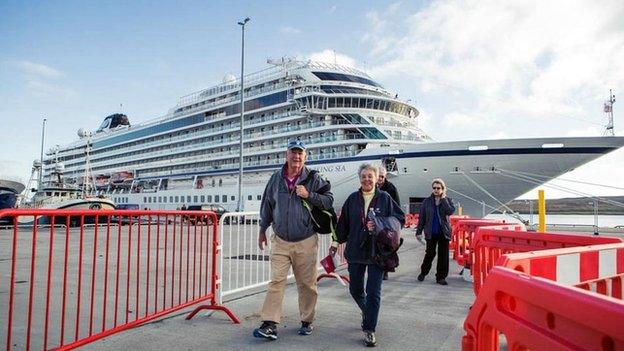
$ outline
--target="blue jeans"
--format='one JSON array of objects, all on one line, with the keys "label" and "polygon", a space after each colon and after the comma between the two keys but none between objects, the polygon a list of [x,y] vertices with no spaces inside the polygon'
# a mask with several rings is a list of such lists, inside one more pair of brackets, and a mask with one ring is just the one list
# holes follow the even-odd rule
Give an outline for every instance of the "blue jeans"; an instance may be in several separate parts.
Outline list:
[{"label": "blue jeans", "polygon": [[[348,263],[348,268],[350,281],[349,288],[350,293],[364,315],[363,326],[363,330],[374,332],[377,324],[380,306],[381,294],[381,288],[383,276],[383,270],[375,264]],[[368,269],[368,275],[366,283],[366,293],[364,289],[364,275]]]}]

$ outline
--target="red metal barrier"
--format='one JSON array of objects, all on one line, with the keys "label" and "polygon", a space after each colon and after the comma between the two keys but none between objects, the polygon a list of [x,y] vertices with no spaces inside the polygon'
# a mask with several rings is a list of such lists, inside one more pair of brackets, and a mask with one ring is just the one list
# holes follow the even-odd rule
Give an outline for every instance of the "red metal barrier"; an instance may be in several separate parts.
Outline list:
[{"label": "red metal barrier", "polygon": [[219,248],[216,214],[207,211],[55,210],[41,210],[0,210],[0,218],[9,218],[12,223],[8,230],[0,230],[0,286],[8,286],[8,294],[0,294],[0,327],[0,339],[5,338],[6,350],[38,348],[71,349],[204,301],[210,301],[204,308],[224,311],[237,324],[239,319],[227,308],[216,303],[217,283],[218,279],[216,259]]},{"label": "red metal barrier", "polygon": [[610,237],[584,235],[569,233],[549,233],[529,232],[506,230],[502,228],[492,227],[483,227],[478,230],[474,239],[473,248],[474,255],[473,266],[471,272],[474,278],[473,288],[476,296],[477,295],[489,272],[500,257],[505,254],[510,253],[516,253],[541,250],[613,243],[621,243],[622,239]]},{"label": "red metal barrier", "polygon": [[[492,269],[464,323],[465,335],[462,339],[462,351],[484,351],[499,350],[502,342],[508,350],[624,350],[624,301],[615,299],[580,289],[564,283],[569,270],[578,272],[577,280],[588,276],[599,276],[603,270],[624,272],[624,244],[609,244],[590,247],[580,247],[568,249],[549,250],[520,254],[511,254],[501,257],[497,266]],[[598,257],[598,260],[585,261],[581,256]],[[576,264],[570,264],[570,258],[579,258]],[[616,259],[609,261],[603,261],[603,256]]]}]

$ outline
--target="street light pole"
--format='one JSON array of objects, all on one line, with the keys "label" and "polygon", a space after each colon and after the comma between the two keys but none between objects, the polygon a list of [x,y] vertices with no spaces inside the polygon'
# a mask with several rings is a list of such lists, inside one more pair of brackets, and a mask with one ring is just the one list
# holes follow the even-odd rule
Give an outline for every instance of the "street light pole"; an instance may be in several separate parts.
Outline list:
[{"label": "street light pole", "polygon": [[240,133],[239,140],[240,138],[239,149],[239,166],[238,189],[238,206],[237,211],[242,211],[242,188],[243,166],[243,135],[244,113],[244,45],[245,25],[251,19],[247,17],[243,21],[237,22],[241,27],[242,40],[241,53],[241,64],[240,87],[240,127],[239,129]]},{"label": "street light pole", "polygon": [[38,189],[39,191],[42,187],[42,180],[44,163],[43,158],[43,153],[45,138],[45,128],[47,119],[45,118],[43,119],[42,132],[41,144],[40,157],[40,163],[41,163],[38,174]]}]

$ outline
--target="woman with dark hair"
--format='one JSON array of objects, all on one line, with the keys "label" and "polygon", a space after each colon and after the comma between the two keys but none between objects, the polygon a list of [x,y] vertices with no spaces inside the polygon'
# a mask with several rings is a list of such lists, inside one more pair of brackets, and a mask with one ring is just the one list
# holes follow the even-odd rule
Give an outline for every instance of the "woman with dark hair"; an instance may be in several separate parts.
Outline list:
[{"label": "woman with dark hair", "polygon": [[436,283],[442,285],[447,285],[446,278],[448,276],[449,264],[449,242],[452,237],[450,221],[450,217],[455,211],[455,207],[451,198],[446,196],[446,185],[442,179],[434,179],[432,182],[432,194],[422,202],[419,213],[419,218],[416,233],[417,240],[422,240],[421,236],[424,230],[426,242],[426,251],[421,268],[421,273],[417,276],[418,281],[423,281],[425,277],[429,272],[437,252]]},{"label": "woman with dark hair", "polygon": [[[350,280],[349,291],[362,313],[362,329],[364,333],[364,342],[368,347],[376,346],[375,330],[377,325],[380,306],[383,269],[372,261],[375,254],[375,222],[374,218],[393,217],[403,225],[405,221],[403,212],[397,204],[388,193],[377,189],[378,173],[377,167],[367,164],[362,164],[359,169],[360,189],[349,196],[343,205],[336,231],[338,241],[333,243],[329,254],[335,254],[338,243],[346,242],[345,257],[347,261]],[[367,272],[366,289],[364,287],[364,277]]]}]

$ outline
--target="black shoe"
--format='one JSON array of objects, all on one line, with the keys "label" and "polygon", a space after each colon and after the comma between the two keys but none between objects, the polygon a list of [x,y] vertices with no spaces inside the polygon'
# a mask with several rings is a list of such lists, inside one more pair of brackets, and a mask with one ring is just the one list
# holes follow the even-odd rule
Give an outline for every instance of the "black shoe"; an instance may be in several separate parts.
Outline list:
[{"label": "black shoe", "polygon": [[388,280],[388,273],[386,270],[383,275],[383,279],[382,277],[383,280]]},{"label": "black shoe", "polygon": [[444,286],[448,285],[448,284],[445,279],[438,279],[436,282],[436,283],[442,285],[446,285]]},{"label": "black shoe", "polygon": [[310,335],[312,332],[314,328],[314,327],[311,322],[301,322],[301,326],[298,330],[298,334],[301,335]]},{"label": "black shoe", "polygon": [[277,328],[276,323],[268,321],[263,321],[263,322],[260,327],[255,329],[253,332],[253,336],[257,338],[264,338],[270,340],[276,340],[277,338]]},{"label": "black shoe", "polygon": [[419,274],[417,278],[418,281],[422,282],[424,280],[425,276],[423,274]]},{"label": "black shoe", "polygon": [[375,347],[377,343],[376,338],[374,332],[368,331],[364,331],[364,342],[367,347]]}]

